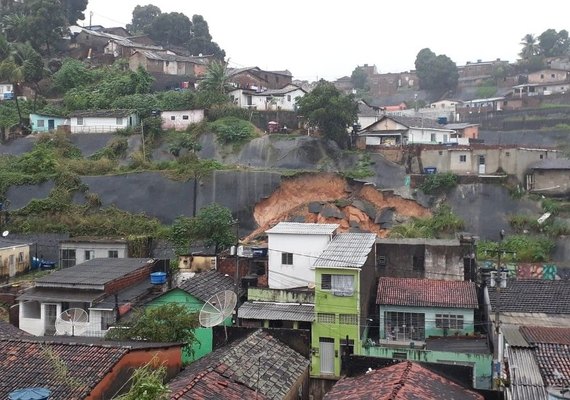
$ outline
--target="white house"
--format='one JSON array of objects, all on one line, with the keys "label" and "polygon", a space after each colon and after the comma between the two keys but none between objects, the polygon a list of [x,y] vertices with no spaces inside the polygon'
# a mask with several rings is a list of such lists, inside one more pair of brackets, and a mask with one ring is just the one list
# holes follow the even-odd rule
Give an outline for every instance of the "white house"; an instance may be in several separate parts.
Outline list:
[{"label": "white house", "polygon": [[137,300],[152,290],[150,275],[158,261],[153,259],[128,258],[122,259],[109,258],[105,259],[94,259],[72,267],[58,270],[35,281],[35,285],[16,298],[19,303],[19,329],[37,336],[55,335],[58,318],[66,310],[80,308],[88,313],[88,322],[78,326],[74,336],[104,336],[110,326],[123,314],[136,304]]},{"label": "white house", "polygon": [[315,272],[313,264],[327,246],[332,239],[339,225],[335,224],[281,222],[272,228],[266,231],[268,238],[268,280],[269,288],[276,289],[286,289],[307,286],[315,283]]},{"label": "white house", "polygon": [[165,130],[173,129],[177,131],[182,131],[188,128],[192,124],[201,123],[204,119],[204,109],[198,109],[194,110],[170,111],[161,111],[162,129]]},{"label": "white house", "polygon": [[71,133],[102,133],[113,132],[131,127],[138,126],[140,122],[138,115],[132,110],[119,110],[104,110],[82,111],[76,111],[70,114],[70,119]]},{"label": "white house", "polygon": [[258,91],[247,89],[235,89],[229,93],[230,97],[235,104],[242,108],[249,108],[264,111],[274,110],[295,111],[298,97],[302,97],[306,94],[305,90],[293,84],[290,84],[280,89],[269,89],[262,91]]},{"label": "white house", "polygon": [[123,238],[109,238],[87,237],[78,237],[70,238],[59,243],[60,251],[59,267],[66,268],[97,258],[124,258],[128,257],[128,241]]},{"label": "white house", "polygon": [[8,100],[13,99],[14,93],[13,88],[13,84],[4,82],[0,82],[0,100]]}]

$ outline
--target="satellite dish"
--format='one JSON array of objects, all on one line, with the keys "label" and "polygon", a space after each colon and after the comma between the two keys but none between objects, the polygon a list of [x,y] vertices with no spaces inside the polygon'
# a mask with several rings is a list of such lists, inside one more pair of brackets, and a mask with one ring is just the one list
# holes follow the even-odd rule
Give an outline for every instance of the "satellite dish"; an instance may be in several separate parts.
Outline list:
[{"label": "satellite dish", "polygon": [[225,290],[214,295],[208,299],[203,306],[199,314],[199,321],[201,326],[206,327],[211,327],[219,325],[228,317],[232,314],[237,303],[237,296],[235,292],[229,290]]},{"label": "satellite dish", "polygon": [[7,237],[9,235],[9,231],[7,230],[6,230],[2,232],[2,237]]},{"label": "satellite dish", "polygon": [[82,309],[78,308],[71,308],[67,310],[62,312],[56,319],[55,324],[56,334],[59,335],[71,336],[80,335],[86,331],[89,325],[88,315],[86,311]]}]

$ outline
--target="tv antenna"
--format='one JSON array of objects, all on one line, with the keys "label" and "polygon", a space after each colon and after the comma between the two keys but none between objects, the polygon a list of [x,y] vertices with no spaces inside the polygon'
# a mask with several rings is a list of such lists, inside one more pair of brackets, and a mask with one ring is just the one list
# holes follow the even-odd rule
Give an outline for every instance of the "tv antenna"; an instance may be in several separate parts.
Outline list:
[{"label": "tv antenna", "polygon": [[[206,327],[213,327],[222,324],[226,318],[233,314],[234,309],[237,303],[237,297],[236,293],[230,290],[226,290],[215,294],[206,301],[199,314],[199,321],[201,326]],[[227,341],[227,329],[225,325],[224,328]]]},{"label": "tv antenna", "polygon": [[71,308],[62,312],[56,319],[55,324],[56,334],[59,335],[71,336],[80,335],[86,331],[89,325],[88,316],[87,312],[80,308]]}]

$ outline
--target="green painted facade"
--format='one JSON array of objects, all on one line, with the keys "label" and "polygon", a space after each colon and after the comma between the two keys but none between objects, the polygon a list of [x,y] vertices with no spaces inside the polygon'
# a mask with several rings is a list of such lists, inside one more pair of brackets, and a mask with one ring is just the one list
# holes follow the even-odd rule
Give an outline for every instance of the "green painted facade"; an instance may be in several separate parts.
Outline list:
[{"label": "green painted facade", "polygon": [[492,354],[479,354],[463,353],[404,348],[396,348],[380,346],[372,346],[368,347],[364,347],[361,354],[367,356],[387,358],[403,358],[402,355],[405,354],[407,359],[411,361],[446,364],[457,365],[465,365],[474,367],[474,387],[480,389],[491,389],[492,385],[492,366],[493,358]]},{"label": "green painted facade", "polygon": [[[204,304],[205,303],[181,289],[176,288],[169,291],[149,303],[148,306],[155,307],[170,303],[183,304],[191,311],[198,313]],[[193,354],[182,353],[182,361],[184,364],[192,362],[212,352],[213,342],[213,332],[212,328],[199,327],[194,330],[196,340],[192,346]],[[228,326],[232,326],[232,318],[228,317],[224,322],[224,325]]]},{"label": "green painted facade", "polygon": [[[424,314],[424,324],[425,338],[432,336],[457,335],[474,334],[474,309],[452,308],[426,307],[392,306],[393,305],[380,305],[380,338],[376,339],[386,339],[385,328],[386,325],[385,312],[411,313],[418,314]],[[463,317],[463,329],[449,329],[445,333],[443,328],[436,327],[436,314],[455,315],[459,315]],[[375,338],[370,338],[374,340]]]},{"label": "green painted facade", "polygon": [[[312,325],[311,354],[311,376],[329,375],[340,376],[341,364],[341,340],[354,340],[354,354],[361,354],[360,325],[360,295],[361,291],[360,278],[360,269],[320,268],[316,268],[315,275],[316,282],[315,293],[315,321]],[[340,275],[353,275],[354,292],[352,296],[336,296],[329,290],[322,290],[322,278],[323,274]],[[321,373],[321,356],[320,343],[322,337],[334,342],[334,374],[326,373]]]}]

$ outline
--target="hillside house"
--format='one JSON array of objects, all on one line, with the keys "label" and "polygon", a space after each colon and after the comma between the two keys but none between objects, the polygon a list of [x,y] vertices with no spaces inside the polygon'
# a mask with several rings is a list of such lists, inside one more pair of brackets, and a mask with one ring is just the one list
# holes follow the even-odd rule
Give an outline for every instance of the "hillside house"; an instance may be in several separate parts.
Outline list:
[{"label": "hillside house", "polygon": [[266,232],[268,237],[268,284],[271,289],[288,289],[315,285],[315,271],[313,265],[315,261],[332,240],[339,225],[334,224],[301,223],[289,222],[280,222]]},{"label": "hillside house", "polygon": [[128,257],[128,240],[124,238],[77,236],[60,242],[59,247],[59,261],[58,265],[62,268],[68,268],[96,258],[124,258]]},{"label": "hillside house", "polygon": [[278,110],[289,111],[295,111],[297,106],[297,99],[302,97],[306,94],[305,90],[295,85],[290,84],[280,89],[270,89],[259,91],[255,90],[236,88],[228,93],[234,104],[242,108],[254,109],[264,111]]},{"label": "hillside house", "polygon": [[476,267],[474,259],[469,258],[472,251],[469,245],[462,244],[458,239],[439,239],[377,238],[376,243],[376,268],[377,276],[386,277],[452,280],[462,280],[466,277],[473,275]]},{"label": "hillside house", "polygon": [[373,297],[375,278],[374,268],[375,258],[374,244],[376,239],[376,233],[341,233],[334,238],[313,264],[316,271],[315,310],[316,317],[311,330],[312,341],[311,376],[340,376],[342,358],[352,354],[360,354],[362,349],[361,338],[366,327]]},{"label": "hillside house", "polygon": [[410,117],[392,116],[384,115],[377,121],[365,127],[358,133],[357,144],[358,149],[373,149],[378,146],[404,146],[410,144],[434,144],[457,143],[457,135],[456,131],[446,128],[435,120],[421,117]]},{"label": "hillside house", "polygon": [[129,68],[135,72],[140,66],[150,73],[160,73],[168,75],[172,75],[188,77],[200,77],[204,75],[213,56],[190,57],[171,54],[171,52],[143,50],[135,50],[129,57]]},{"label": "hillside house", "polygon": [[361,100],[358,103],[358,111],[357,116],[358,120],[358,124],[361,127],[365,127],[369,126],[380,119],[384,115],[384,111],[381,107],[369,105],[369,104]]},{"label": "hillside house", "polygon": [[[178,373],[182,365],[180,359],[181,345],[177,343],[120,342],[96,341],[77,337],[39,338],[27,337],[0,338],[0,373],[2,377],[0,388],[0,399],[34,399],[47,398],[55,400],[60,399],[114,399],[118,393],[124,393],[129,386],[124,384],[129,381],[135,369],[152,362],[165,367],[167,377],[172,378]],[[42,397],[38,390],[31,395],[29,389],[25,395],[19,391],[27,388],[44,388],[50,392],[49,397]],[[65,366],[65,378],[56,378],[55,363]]]},{"label": "hillside house", "polygon": [[118,110],[106,110],[78,111],[72,112],[69,117],[71,133],[102,133],[115,132],[119,130],[135,127],[140,125],[140,121],[138,115],[132,110]]},{"label": "hillside house", "polygon": [[104,259],[93,259],[66,269],[58,270],[37,280],[34,286],[18,296],[19,308],[19,328],[36,336],[48,336],[56,334],[55,322],[57,318],[62,312],[72,308],[79,308],[88,312],[88,325],[81,334],[77,333],[76,336],[104,336],[110,326],[114,323],[153,288],[150,281],[150,274],[159,267],[159,260],[132,258],[108,258]]},{"label": "hillside house", "polygon": [[50,132],[57,130],[59,127],[67,124],[67,120],[65,117],[36,114],[32,113],[33,114],[29,114],[31,129],[33,133]]},{"label": "hillside house", "polygon": [[292,84],[292,74],[288,70],[282,71],[266,71],[256,67],[245,67],[236,69],[228,68],[228,80],[235,88],[246,89],[256,91],[260,91],[270,89],[280,89],[288,85]]},{"label": "hillside house", "polygon": [[195,110],[169,110],[161,111],[161,118],[162,122],[161,126],[163,130],[168,130],[172,129],[178,131],[183,131],[187,129],[190,125],[199,123],[204,120],[204,109],[197,109]]},{"label": "hillside house", "polygon": [[5,100],[12,100],[14,97],[14,91],[13,84],[5,82],[0,82],[0,101]]},{"label": "hillside house", "polygon": [[[145,305],[148,307],[157,307],[167,304],[183,304],[189,311],[199,313],[206,302],[216,295],[220,295],[225,291],[235,292],[236,288],[233,278],[226,275],[222,274],[215,270],[197,273],[194,277],[187,279],[178,286],[153,299]],[[183,357],[183,362],[186,363],[194,361],[212,352],[213,344],[213,327],[201,327],[194,328],[194,334],[197,340],[192,345],[192,353],[184,352]],[[233,316],[229,316],[224,320],[220,320],[220,325],[231,326]]]},{"label": "hillside house", "polygon": [[8,279],[27,272],[30,268],[30,245],[26,243],[20,243],[12,241],[7,241],[0,238],[0,279],[8,280]]},{"label": "hillside house", "polygon": [[259,329],[238,340],[216,350],[212,353],[189,365],[174,379],[168,383],[171,393],[171,399],[184,400],[204,399],[233,400],[242,399],[291,400],[300,398],[307,399],[309,387],[309,362],[307,358],[271,334],[263,330]]},{"label": "hillside house", "polygon": [[529,172],[526,178],[526,187],[528,191],[546,196],[565,196],[570,194],[570,160],[561,158],[557,159],[548,159],[548,158],[534,164],[529,167]]},{"label": "hillside house", "polygon": [[420,153],[421,164],[424,168],[434,168],[439,172],[450,172],[460,175],[479,175],[496,174],[501,175],[505,174],[515,176],[520,182],[524,182],[530,167],[542,161],[550,160],[554,163],[561,154],[558,150],[546,148],[528,148],[510,145],[489,145],[472,143],[468,146],[455,146],[451,147],[443,146],[428,146],[422,147]]}]

